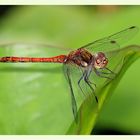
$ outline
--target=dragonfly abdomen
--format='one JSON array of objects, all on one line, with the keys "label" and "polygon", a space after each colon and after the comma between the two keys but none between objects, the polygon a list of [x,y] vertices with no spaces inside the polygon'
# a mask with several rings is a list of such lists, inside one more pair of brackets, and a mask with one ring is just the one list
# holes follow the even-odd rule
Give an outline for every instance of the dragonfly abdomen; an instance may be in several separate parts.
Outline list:
[{"label": "dragonfly abdomen", "polygon": [[19,62],[25,62],[23,63],[30,62],[44,62],[48,63],[46,62],[50,63],[48,62],[52,63],[50,62],[57,63],[64,63],[66,59],[66,55],[61,55],[59,56],[47,58],[42,58],[28,57],[2,57],[0,58],[0,62],[10,62],[14,63]]}]

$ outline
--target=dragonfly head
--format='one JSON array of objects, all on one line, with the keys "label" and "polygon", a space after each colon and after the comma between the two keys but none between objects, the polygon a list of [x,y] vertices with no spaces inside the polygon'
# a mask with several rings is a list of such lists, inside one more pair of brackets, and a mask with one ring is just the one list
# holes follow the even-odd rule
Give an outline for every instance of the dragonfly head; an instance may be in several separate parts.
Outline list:
[{"label": "dragonfly head", "polygon": [[107,65],[108,61],[108,60],[105,55],[104,53],[100,52],[99,52],[96,54],[95,54],[94,58],[95,56],[94,67],[98,69],[103,68]]}]

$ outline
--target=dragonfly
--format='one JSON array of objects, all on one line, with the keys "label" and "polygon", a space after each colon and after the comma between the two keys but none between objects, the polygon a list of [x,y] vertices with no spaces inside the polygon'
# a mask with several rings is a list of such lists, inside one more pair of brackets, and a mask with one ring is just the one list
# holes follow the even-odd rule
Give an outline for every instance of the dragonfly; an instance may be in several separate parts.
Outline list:
[{"label": "dragonfly", "polygon": [[[94,81],[94,78],[90,78],[92,73],[94,73],[98,76],[104,78],[111,79],[111,74],[115,74],[112,70],[107,67],[110,61],[109,62],[108,53],[109,51],[113,51],[119,49],[121,45],[133,37],[138,31],[138,27],[134,26],[125,29],[121,31],[111,35],[92,42],[85,45],[77,49],[72,51],[65,55],[64,54],[52,57],[42,57],[44,58],[36,57],[24,57],[8,56],[0,57],[0,62],[7,63],[7,62],[12,63],[18,63],[16,62],[25,63],[30,62],[32,63],[36,62],[43,63],[62,63],[63,65],[64,73],[68,83],[71,95],[72,112],[73,112],[74,119],[76,120],[77,112],[77,105],[75,95],[73,88],[72,78],[73,68],[75,68],[82,71],[81,75],[78,80],[77,84],[79,88],[82,93],[84,92],[82,87],[81,85],[81,81],[82,81],[89,87],[90,91],[91,94],[95,96],[95,100],[98,104],[98,98],[95,92],[96,84],[92,81]],[[105,74],[104,70],[108,71]]]}]

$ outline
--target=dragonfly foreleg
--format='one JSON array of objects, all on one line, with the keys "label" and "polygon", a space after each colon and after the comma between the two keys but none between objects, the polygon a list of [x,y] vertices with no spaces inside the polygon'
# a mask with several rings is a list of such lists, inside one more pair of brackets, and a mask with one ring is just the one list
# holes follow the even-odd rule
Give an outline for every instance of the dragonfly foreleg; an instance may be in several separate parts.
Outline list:
[{"label": "dragonfly foreleg", "polygon": [[110,73],[107,74],[112,74],[116,75],[116,73],[115,73],[111,70],[109,68],[105,67],[106,68],[102,68],[110,72]]},{"label": "dragonfly foreleg", "polygon": [[[104,72],[98,71],[98,70],[94,69],[94,71],[99,77],[102,77],[102,78],[107,78],[107,79],[110,79],[113,80],[113,78],[110,78],[110,77],[101,74],[106,74],[106,73],[103,73]],[[107,74],[108,74],[108,73]]]}]

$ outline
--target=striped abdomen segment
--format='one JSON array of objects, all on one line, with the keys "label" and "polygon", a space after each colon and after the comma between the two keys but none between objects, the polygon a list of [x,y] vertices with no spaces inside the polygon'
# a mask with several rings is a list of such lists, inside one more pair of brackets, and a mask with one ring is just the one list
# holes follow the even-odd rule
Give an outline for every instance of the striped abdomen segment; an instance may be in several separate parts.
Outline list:
[{"label": "striped abdomen segment", "polygon": [[0,62],[14,62],[12,63],[21,62],[47,62],[60,63],[64,63],[66,60],[67,56],[65,55],[60,55],[58,56],[57,56],[49,58],[39,58],[25,57],[2,57],[0,58]]}]

